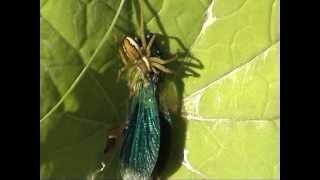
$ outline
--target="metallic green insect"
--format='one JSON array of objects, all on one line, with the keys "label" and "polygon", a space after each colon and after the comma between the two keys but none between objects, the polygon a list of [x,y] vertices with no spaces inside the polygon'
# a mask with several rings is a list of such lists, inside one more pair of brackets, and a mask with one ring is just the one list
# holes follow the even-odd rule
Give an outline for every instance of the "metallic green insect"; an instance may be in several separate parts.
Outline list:
[{"label": "metallic green insect", "polygon": [[157,87],[157,77],[153,76],[151,80],[147,86],[144,86],[142,82],[138,85],[137,94],[132,98],[130,107],[129,118],[129,123],[128,127],[124,131],[124,138],[121,149],[120,154],[120,172],[123,179],[134,180],[150,179],[151,175],[156,164],[159,152],[160,144],[160,124],[158,102],[156,97]]}]

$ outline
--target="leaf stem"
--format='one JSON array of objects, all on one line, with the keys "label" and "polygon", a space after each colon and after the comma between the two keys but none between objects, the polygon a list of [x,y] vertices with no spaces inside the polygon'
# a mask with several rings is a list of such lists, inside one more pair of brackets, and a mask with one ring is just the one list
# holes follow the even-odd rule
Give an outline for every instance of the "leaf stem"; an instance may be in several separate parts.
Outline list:
[{"label": "leaf stem", "polygon": [[100,42],[98,46],[95,50],[93,54],[86,65],[82,70],[78,76],[67,90],[65,93],[53,108],[51,108],[49,112],[44,116],[40,119],[40,123],[41,123],[51,115],[62,103],[66,98],[72,91],[76,86],[81,79],[87,71],[98,53],[108,38],[120,14],[122,8],[124,4],[125,0],[121,0],[120,4],[110,26],[105,34],[103,38]]}]

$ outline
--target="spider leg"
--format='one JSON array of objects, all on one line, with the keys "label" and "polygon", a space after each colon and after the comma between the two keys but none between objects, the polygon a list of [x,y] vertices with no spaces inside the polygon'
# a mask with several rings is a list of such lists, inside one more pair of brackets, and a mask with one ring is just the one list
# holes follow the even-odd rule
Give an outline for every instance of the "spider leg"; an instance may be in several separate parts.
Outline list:
[{"label": "spider leg", "polygon": [[118,50],[122,61],[125,66],[128,64],[127,60],[123,52],[122,47],[120,47],[119,50]]},{"label": "spider leg", "polygon": [[143,14],[143,5],[142,1],[144,0],[139,0],[140,8],[140,28],[141,38],[143,49],[145,50],[147,46],[146,43],[145,35],[144,33],[144,29]]},{"label": "spider leg", "polygon": [[172,73],[174,72],[169,69],[160,64],[153,62],[151,62],[152,66],[163,72],[170,74],[174,74]]},{"label": "spider leg", "polygon": [[123,51],[121,47],[120,47],[118,51],[119,51],[120,57],[120,58],[122,61],[124,65],[125,66],[121,68],[118,72],[117,79],[116,81],[119,81],[120,79],[121,74],[126,70],[128,69],[128,63],[126,57],[123,53]]},{"label": "spider leg", "polygon": [[156,68],[155,69],[152,65],[151,68],[153,72],[153,73],[158,74],[159,74],[159,72]]},{"label": "spider leg", "polygon": [[111,151],[112,149],[116,144],[116,142],[117,138],[121,137],[122,131],[123,131],[123,127],[118,127],[111,129],[109,133],[108,133],[109,135],[107,137],[106,143],[104,151],[105,154]]},{"label": "spider leg", "polygon": [[176,60],[175,57],[171,58],[168,60],[163,60],[159,58],[155,57],[151,57],[148,59],[152,62],[154,62],[160,64],[166,64]]},{"label": "spider leg", "polygon": [[147,57],[150,57],[151,56],[151,52],[150,49],[155,39],[155,34],[153,34],[150,41],[149,42],[147,46],[146,51]]},{"label": "spider leg", "polygon": [[123,67],[118,71],[117,80],[116,79],[117,83],[120,79],[121,75],[124,71],[128,69],[128,66],[125,66]]},{"label": "spider leg", "polygon": [[118,73],[117,80],[115,81],[119,81],[122,73],[127,70],[129,70],[129,71],[134,68],[137,68],[138,65],[142,63],[137,62],[133,64],[128,65],[130,64],[127,64],[118,71]]},{"label": "spider leg", "polygon": [[168,59],[166,59],[166,61],[170,61],[171,62],[175,60],[176,60],[176,59],[178,56],[176,52],[173,56]]}]

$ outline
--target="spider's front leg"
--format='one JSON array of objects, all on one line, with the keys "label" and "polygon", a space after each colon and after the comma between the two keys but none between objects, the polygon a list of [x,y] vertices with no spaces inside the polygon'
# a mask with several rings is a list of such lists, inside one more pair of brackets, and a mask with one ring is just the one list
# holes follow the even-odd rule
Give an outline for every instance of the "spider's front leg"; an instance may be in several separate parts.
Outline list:
[{"label": "spider's front leg", "polygon": [[122,48],[120,47],[118,51],[119,51],[120,57],[120,58],[122,61],[124,65],[124,67],[123,67],[118,71],[117,80],[118,82],[120,79],[121,75],[124,71],[128,69],[128,62],[125,55],[124,54]]},{"label": "spider's front leg", "polygon": [[171,70],[160,64],[155,62],[151,62],[151,65],[157,69],[168,74],[172,74],[175,73]]},{"label": "spider's front leg", "polygon": [[147,58],[148,57],[152,56],[151,55],[151,48],[154,42],[155,38],[155,34],[153,34],[149,42],[145,51],[146,51]]},{"label": "spider's front leg", "polygon": [[147,48],[145,36],[144,31],[144,26],[143,11],[143,5],[142,0],[139,0],[140,10],[140,28],[141,38],[142,46],[144,50]]},{"label": "spider's front leg", "polygon": [[125,56],[123,51],[122,46],[118,49],[120,56],[120,57],[124,65],[127,66],[128,64],[128,62],[126,56]]}]

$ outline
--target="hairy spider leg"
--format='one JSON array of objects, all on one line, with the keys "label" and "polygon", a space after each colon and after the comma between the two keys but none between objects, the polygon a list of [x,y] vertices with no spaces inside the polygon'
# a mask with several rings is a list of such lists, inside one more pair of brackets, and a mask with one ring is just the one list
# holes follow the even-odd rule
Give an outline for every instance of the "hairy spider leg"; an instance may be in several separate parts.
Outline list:
[{"label": "hairy spider leg", "polygon": [[140,8],[140,29],[142,46],[145,51],[147,47],[146,42],[144,31],[144,26],[143,11],[143,5],[142,1],[144,0],[139,0]]}]

